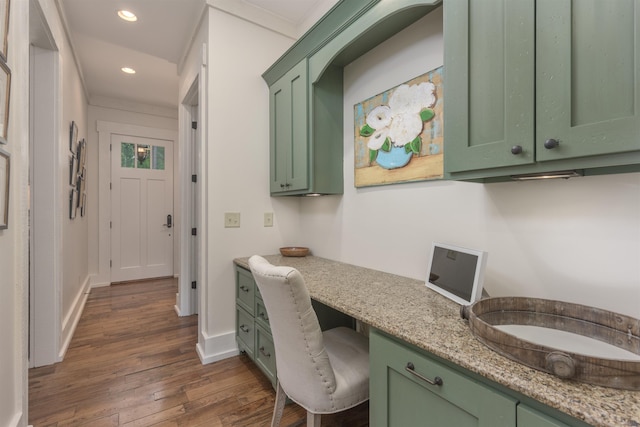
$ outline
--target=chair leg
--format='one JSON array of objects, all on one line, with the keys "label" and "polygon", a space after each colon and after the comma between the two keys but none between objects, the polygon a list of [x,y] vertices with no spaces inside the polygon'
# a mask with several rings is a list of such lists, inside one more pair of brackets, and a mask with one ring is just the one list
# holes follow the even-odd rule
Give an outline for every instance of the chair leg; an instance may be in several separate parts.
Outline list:
[{"label": "chair leg", "polygon": [[307,412],[307,427],[321,427],[321,414],[315,414],[308,411]]},{"label": "chair leg", "polygon": [[278,427],[283,414],[283,412],[287,397],[278,380],[277,387],[275,403],[272,420],[271,427]]}]

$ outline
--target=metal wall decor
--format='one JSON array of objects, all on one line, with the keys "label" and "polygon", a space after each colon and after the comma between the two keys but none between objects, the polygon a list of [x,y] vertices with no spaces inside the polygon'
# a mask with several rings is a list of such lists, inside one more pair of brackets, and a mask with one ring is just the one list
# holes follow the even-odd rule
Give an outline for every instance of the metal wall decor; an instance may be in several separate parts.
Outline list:
[{"label": "metal wall decor", "polygon": [[86,211],[86,180],[87,176],[86,165],[86,158],[87,144],[84,138],[76,143],[76,139],[78,134],[78,128],[76,123],[72,121],[70,127],[70,148],[72,153],[70,157],[69,172],[69,183],[72,188],[69,197],[69,215],[70,219],[74,219],[77,214],[77,210],[80,209],[80,216],[84,218]]},{"label": "metal wall decor", "polygon": [[8,45],[8,38],[9,16],[10,0],[0,0],[0,60],[6,63],[8,56],[7,57]]},{"label": "metal wall decor", "polygon": [[0,148],[0,230],[8,228],[9,202],[10,176],[10,154]]},{"label": "metal wall decor", "polygon": [[[10,0],[0,0],[0,144],[7,144],[10,103],[11,71],[7,64],[9,13]],[[8,227],[10,192],[10,153],[0,147],[0,230],[7,229]]]},{"label": "metal wall decor", "polygon": [[9,119],[10,86],[11,78],[11,72],[6,63],[0,60],[0,143],[7,144],[7,134]]}]

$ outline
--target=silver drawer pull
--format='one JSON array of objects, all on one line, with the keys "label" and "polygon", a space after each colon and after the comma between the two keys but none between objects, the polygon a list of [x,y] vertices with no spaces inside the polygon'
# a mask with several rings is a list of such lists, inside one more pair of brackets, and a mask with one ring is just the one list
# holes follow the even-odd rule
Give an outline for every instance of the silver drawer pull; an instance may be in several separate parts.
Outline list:
[{"label": "silver drawer pull", "polygon": [[243,285],[242,285],[238,288],[241,290],[248,293],[249,292],[249,288]]},{"label": "silver drawer pull", "polygon": [[268,358],[270,358],[271,355],[265,351],[264,345],[263,347],[262,345],[259,349],[260,353],[264,356]]},{"label": "silver drawer pull", "polygon": [[244,325],[240,325],[239,329],[245,333],[248,333],[250,330],[247,326],[243,324]]},{"label": "silver drawer pull", "polygon": [[443,381],[441,377],[437,376],[432,380],[428,378],[425,377],[419,373],[415,371],[415,367],[413,363],[412,362],[408,362],[405,368],[406,372],[407,371],[416,377],[432,385],[441,386],[443,385]]}]

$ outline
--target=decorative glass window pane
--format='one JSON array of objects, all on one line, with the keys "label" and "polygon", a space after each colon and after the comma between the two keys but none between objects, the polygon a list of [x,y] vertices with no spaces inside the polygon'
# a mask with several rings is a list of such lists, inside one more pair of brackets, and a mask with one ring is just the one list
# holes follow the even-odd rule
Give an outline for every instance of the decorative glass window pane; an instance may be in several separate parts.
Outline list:
[{"label": "decorative glass window pane", "polygon": [[151,159],[149,155],[150,148],[149,145],[138,144],[136,152],[138,161],[137,166],[138,169],[150,169]]},{"label": "decorative glass window pane", "polygon": [[130,143],[122,142],[121,145],[121,167],[126,168],[135,168],[135,163],[134,144]]},{"label": "decorative glass window pane", "polygon": [[165,170],[165,148],[161,146],[152,146],[152,168],[158,170]]}]

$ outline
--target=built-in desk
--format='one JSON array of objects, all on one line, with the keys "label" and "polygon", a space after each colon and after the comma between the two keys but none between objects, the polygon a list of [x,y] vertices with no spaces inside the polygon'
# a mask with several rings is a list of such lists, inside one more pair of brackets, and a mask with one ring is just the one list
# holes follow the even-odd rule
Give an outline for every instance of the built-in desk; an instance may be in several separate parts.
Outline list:
[{"label": "built-in desk", "polygon": [[[640,392],[619,390],[562,380],[512,361],[487,348],[473,337],[466,322],[460,317],[458,305],[426,287],[423,281],[412,279],[313,256],[294,258],[273,255],[264,257],[274,265],[288,265],[296,268],[302,273],[312,298],[328,306],[336,309],[411,347],[424,351],[445,363],[460,369],[474,379],[480,379],[530,406],[538,402],[594,426],[640,426]],[[249,270],[248,257],[233,260],[236,265]],[[570,425],[560,423],[552,425]]]}]

